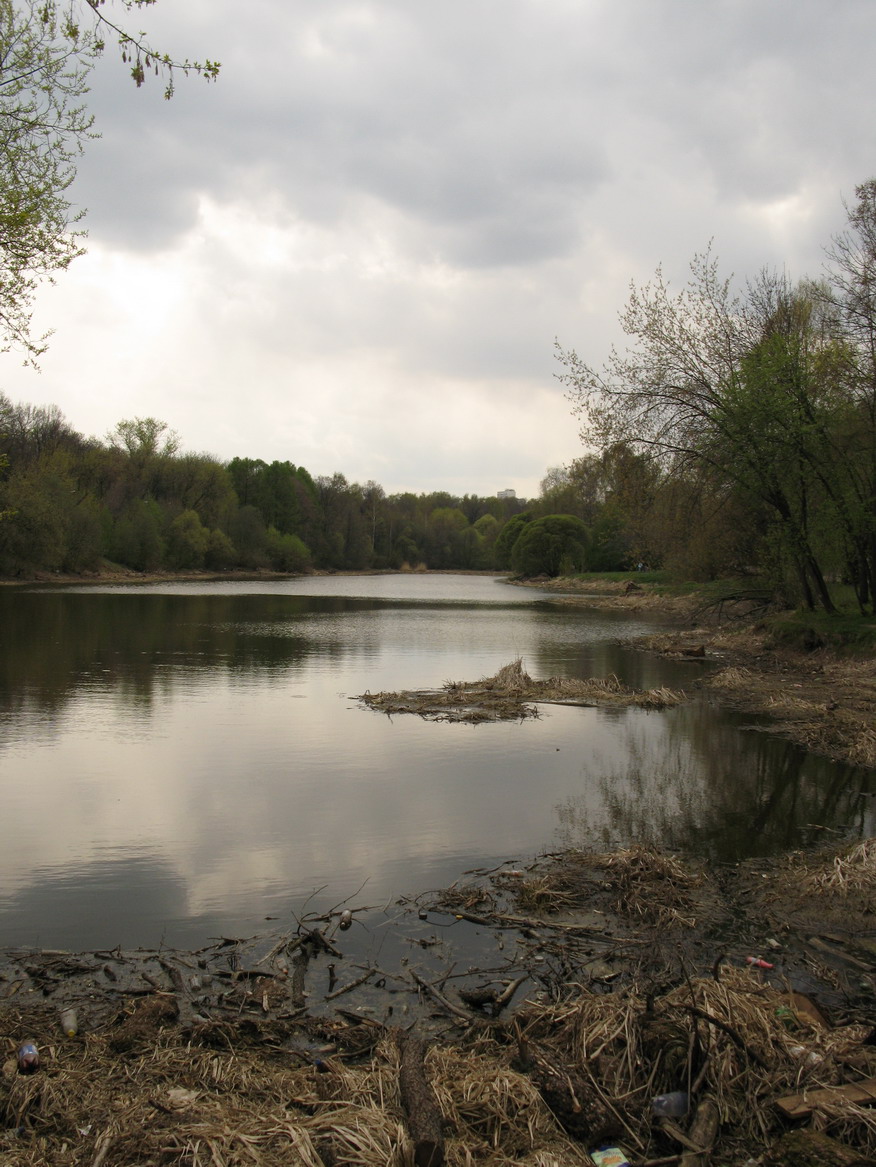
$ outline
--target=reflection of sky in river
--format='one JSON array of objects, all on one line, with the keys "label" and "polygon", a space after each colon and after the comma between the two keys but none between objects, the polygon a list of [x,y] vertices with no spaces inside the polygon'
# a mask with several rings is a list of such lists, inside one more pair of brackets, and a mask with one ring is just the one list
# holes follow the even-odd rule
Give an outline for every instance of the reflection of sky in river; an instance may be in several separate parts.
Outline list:
[{"label": "reflection of sky in river", "polygon": [[[120,595],[89,591],[5,598],[6,615],[27,615],[34,632],[20,632],[18,664],[3,680],[0,767],[5,813],[0,831],[0,942],[98,946],[200,942],[209,932],[256,932],[264,916],[287,918],[318,888],[315,904],[333,904],[364,884],[368,904],[453,881],[465,867],[531,854],[559,843],[608,845],[642,839],[725,858],[795,846],[812,822],[860,832],[869,826],[858,794],[868,778],[819,762],[764,734],[741,733],[735,721],[699,704],[665,714],[543,706],[540,720],[473,727],[380,715],[357,706],[356,693],[484,677],[519,654],[532,674],[618,675],[639,686],[678,682],[678,668],[617,646],[617,637],[649,630],[642,621],[542,607],[531,593],[499,588],[492,580],[428,577],[429,603],[411,604],[410,591],[390,604],[344,598],[339,578],[312,600],[288,596],[274,583],[269,597],[187,590],[133,589]],[[53,614],[49,642],[40,639],[34,615]],[[442,579],[454,598],[449,606],[436,603]],[[53,652],[54,669],[33,659]]]}]

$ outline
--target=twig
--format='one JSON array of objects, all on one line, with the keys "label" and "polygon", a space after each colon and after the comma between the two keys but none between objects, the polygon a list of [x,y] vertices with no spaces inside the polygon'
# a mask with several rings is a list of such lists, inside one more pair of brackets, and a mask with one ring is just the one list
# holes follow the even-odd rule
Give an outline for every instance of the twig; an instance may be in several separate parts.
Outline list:
[{"label": "twig", "polygon": [[96,1142],[96,1152],[92,1162],[91,1167],[100,1167],[107,1155],[112,1144],[112,1137],[109,1131],[104,1131],[99,1137]]},{"label": "twig", "polygon": [[503,991],[495,998],[494,1007],[497,1012],[504,1008],[511,1000],[520,986],[530,978],[528,973],[510,982]]},{"label": "twig", "polygon": [[362,975],[338,989],[326,994],[324,998],[326,1001],[334,999],[354,989],[369,980],[377,970],[371,969]]},{"label": "twig", "polygon": [[413,969],[409,969],[408,971],[417,984],[437,1001],[445,1010],[464,1021],[468,1025],[472,1024],[472,1019],[469,1013],[461,1008],[456,1006],[451,1002],[433,986],[426,981]]}]

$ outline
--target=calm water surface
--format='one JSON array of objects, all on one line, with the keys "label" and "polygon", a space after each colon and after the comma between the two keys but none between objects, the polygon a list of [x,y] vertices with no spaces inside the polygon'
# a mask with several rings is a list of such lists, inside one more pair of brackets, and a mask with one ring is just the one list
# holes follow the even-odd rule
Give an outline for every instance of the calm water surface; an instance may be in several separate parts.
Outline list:
[{"label": "calm water surface", "polygon": [[6,590],[0,597],[3,650],[0,670],[0,947],[197,946],[218,935],[251,935],[306,909],[322,911],[363,887],[357,901],[381,905],[402,894],[448,885],[467,869],[568,844],[610,846],[641,839],[723,860],[776,853],[820,838],[873,834],[874,771],[832,765],[697,701],[666,713],[543,706],[540,720],[471,726],[385,716],[360,707],[355,697],[366,691],[429,687],[489,675],[519,655],[532,676],[612,674],[637,687],[690,685],[702,663],[662,661],[632,648],[633,639],[658,627],[646,617],[552,606],[547,595],[484,577],[407,575],[248,582]]}]

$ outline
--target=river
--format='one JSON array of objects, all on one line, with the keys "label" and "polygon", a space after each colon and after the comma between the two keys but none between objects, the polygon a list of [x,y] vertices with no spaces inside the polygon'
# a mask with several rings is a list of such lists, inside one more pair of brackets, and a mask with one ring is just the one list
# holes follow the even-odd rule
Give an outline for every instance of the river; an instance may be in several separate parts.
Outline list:
[{"label": "river", "polygon": [[548,594],[479,575],[382,575],[274,581],[8,588],[0,596],[3,648],[0,674],[0,947],[197,947],[213,937],[251,935],[352,897],[381,907],[404,893],[448,885],[466,870],[565,846],[611,847],[642,840],[725,862],[872,832],[873,772],[820,759],[700,700],[663,712],[542,706],[538,720],[473,726],[385,716],[362,707],[355,698],[366,691],[424,688],[490,675],[519,656],[532,676],[615,676],[635,687],[692,687],[704,663],[667,661],[635,649],[635,639],[661,627],[654,617],[557,606]]}]

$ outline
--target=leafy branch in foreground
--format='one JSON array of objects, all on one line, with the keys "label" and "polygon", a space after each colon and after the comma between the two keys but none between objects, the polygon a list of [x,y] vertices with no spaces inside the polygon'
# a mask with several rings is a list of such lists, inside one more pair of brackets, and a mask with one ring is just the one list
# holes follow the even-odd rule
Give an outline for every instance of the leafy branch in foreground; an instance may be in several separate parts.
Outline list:
[{"label": "leafy branch in foreground", "polygon": [[[178,60],[153,48],[142,33],[129,32],[104,14],[105,0],[79,0],[85,6],[84,21],[75,20],[75,7],[61,7],[52,0],[0,0],[0,353],[19,348],[32,366],[45,350],[49,333],[35,338],[30,331],[35,291],[44,280],[50,282],[83,252],[84,231],[79,227],[85,211],[75,210],[67,193],[76,176],[76,160],[89,141],[97,137],[86,101],[90,72],[105,50],[104,30],[116,34],[121,54],[138,86],[143,84],[148,70],[166,76],[165,98],[172,96],[175,74],[193,72],[213,81],[219,72],[218,62]],[[129,12],[156,0],[118,0]]]},{"label": "leafy branch in foreground", "polygon": [[[116,35],[123,62],[130,65],[131,76],[138,87],[144,84],[148,72],[152,72],[157,76],[164,72],[167,80],[164,96],[169,100],[174,94],[174,73],[181,72],[185,75],[196,73],[208,81],[217,79],[221,63],[207,59],[201,61],[185,59],[177,60],[167,53],[157,49],[147,41],[145,32],[134,33],[121,27],[115,22],[109,19],[104,11],[106,0],[84,0],[94,13],[98,25],[110,30]],[[119,0],[127,10],[153,5],[157,0]]]}]

